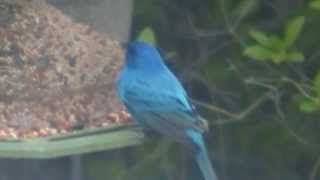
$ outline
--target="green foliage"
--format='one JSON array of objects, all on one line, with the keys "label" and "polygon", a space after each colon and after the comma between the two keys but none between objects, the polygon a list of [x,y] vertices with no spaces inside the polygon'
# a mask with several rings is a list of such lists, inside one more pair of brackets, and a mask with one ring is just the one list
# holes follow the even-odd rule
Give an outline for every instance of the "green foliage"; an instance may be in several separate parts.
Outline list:
[{"label": "green foliage", "polygon": [[304,17],[300,16],[293,19],[287,24],[285,28],[283,38],[273,34],[268,35],[263,32],[255,30],[251,30],[249,34],[257,43],[249,46],[244,49],[244,55],[259,61],[270,61],[276,64],[280,64],[284,62],[301,62],[305,59],[303,53],[297,50],[292,50],[291,46],[292,47],[299,36],[302,30],[304,23]]},{"label": "green foliage", "polygon": [[284,46],[288,48],[288,47],[292,46],[298,37],[299,37],[300,33],[302,30],[305,20],[305,18],[301,16],[295,18],[290,21],[289,22],[286,27],[284,37]]},{"label": "green foliage", "polygon": [[302,98],[301,99],[299,105],[300,110],[304,112],[309,113],[315,112],[320,110],[320,73],[319,71],[313,81],[313,96]]},{"label": "green foliage", "polygon": [[301,111],[308,113],[317,112],[315,111],[319,110],[320,106],[320,102],[318,98],[316,96],[315,98],[309,99],[305,99],[300,102],[299,107]]},{"label": "green foliage", "polygon": [[273,54],[272,51],[267,48],[264,47],[259,45],[251,45],[253,46],[248,46],[244,52],[244,54],[254,59],[263,61],[269,59],[267,58],[271,58]]},{"label": "green foliage", "polygon": [[319,10],[320,10],[320,0],[312,0],[314,1],[310,2],[310,4],[309,4],[311,8],[313,8]]}]

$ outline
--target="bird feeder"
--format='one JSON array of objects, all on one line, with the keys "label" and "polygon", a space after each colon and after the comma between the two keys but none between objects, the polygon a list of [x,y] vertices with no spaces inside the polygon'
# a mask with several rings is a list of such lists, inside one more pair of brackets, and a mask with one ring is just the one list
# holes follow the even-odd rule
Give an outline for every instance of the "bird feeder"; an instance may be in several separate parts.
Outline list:
[{"label": "bird feeder", "polygon": [[[143,134],[132,127],[131,118],[117,99],[114,87],[114,81],[117,73],[122,64],[123,52],[118,43],[127,39],[130,22],[130,1],[101,1],[100,8],[94,9],[90,6],[79,6],[78,11],[86,12],[86,17],[81,18],[76,7],[68,8],[68,1],[54,0],[12,1],[0,0],[0,152],[0,157],[13,158],[47,158],[71,155],[124,147],[137,144],[143,139]],[[118,16],[112,15],[113,19],[108,19],[109,15],[101,16],[98,12],[122,13]],[[80,0],[78,4],[87,2]],[[115,24],[121,20],[123,24]]]}]

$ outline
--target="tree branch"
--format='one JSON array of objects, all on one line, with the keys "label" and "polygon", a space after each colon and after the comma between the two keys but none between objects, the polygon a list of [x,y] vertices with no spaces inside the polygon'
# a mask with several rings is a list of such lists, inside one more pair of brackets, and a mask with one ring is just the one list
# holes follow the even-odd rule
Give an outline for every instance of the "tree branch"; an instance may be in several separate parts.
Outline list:
[{"label": "tree branch", "polygon": [[214,112],[216,112],[233,119],[227,120],[219,120],[214,122],[213,124],[226,124],[238,122],[244,120],[245,118],[246,117],[257,109],[261,104],[267,100],[270,94],[270,92],[268,92],[264,94],[257,99],[244,110],[239,113],[230,112],[226,110],[219,107],[192,99],[192,102],[196,105],[200,106]]}]

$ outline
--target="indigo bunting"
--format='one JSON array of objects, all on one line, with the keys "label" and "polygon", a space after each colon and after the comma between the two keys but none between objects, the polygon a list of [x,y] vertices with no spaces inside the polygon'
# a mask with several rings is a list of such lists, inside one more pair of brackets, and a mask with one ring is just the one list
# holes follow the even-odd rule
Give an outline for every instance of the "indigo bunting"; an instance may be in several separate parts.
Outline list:
[{"label": "indigo bunting", "polygon": [[149,128],[161,134],[185,145],[190,148],[195,155],[195,159],[205,179],[206,180],[217,180],[216,176],[209,159],[202,135],[207,127],[206,121],[197,113],[182,85],[164,63],[158,51],[150,45],[144,42],[139,41],[135,41],[128,44],[125,59],[125,63],[120,72],[117,79],[117,92],[120,99],[123,103],[136,122],[144,127]]}]

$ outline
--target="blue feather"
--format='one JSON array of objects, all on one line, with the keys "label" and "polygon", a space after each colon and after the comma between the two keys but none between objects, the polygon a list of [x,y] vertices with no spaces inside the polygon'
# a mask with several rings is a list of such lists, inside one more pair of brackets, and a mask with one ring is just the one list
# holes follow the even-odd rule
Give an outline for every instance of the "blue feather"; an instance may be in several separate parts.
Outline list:
[{"label": "blue feather", "polygon": [[200,169],[202,172],[205,180],[218,180],[212,168],[202,136],[204,129],[206,123],[196,111],[193,105],[191,104],[186,92],[180,83],[174,75],[167,67],[164,63],[160,55],[156,49],[146,43],[137,41],[129,44],[127,49],[126,60],[124,66],[119,74],[117,81],[117,91],[120,98],[136,121],[143,126],[150,128],[163,135],[171,138],[187,146],[195,153],[195,157]]},{"label": "blue feather", "polygon": [[202,172],[205,179],[206,180],[216,180],[218,179],[214,171],[213,170],[208,154],[204,143],[203,138],[201,134],[197,132],[192,130],[188,130],[187,132],[193,141],[195,143],[199,146],[196,146],[199,148],[195,155],[196,160],[199,167]]}]

